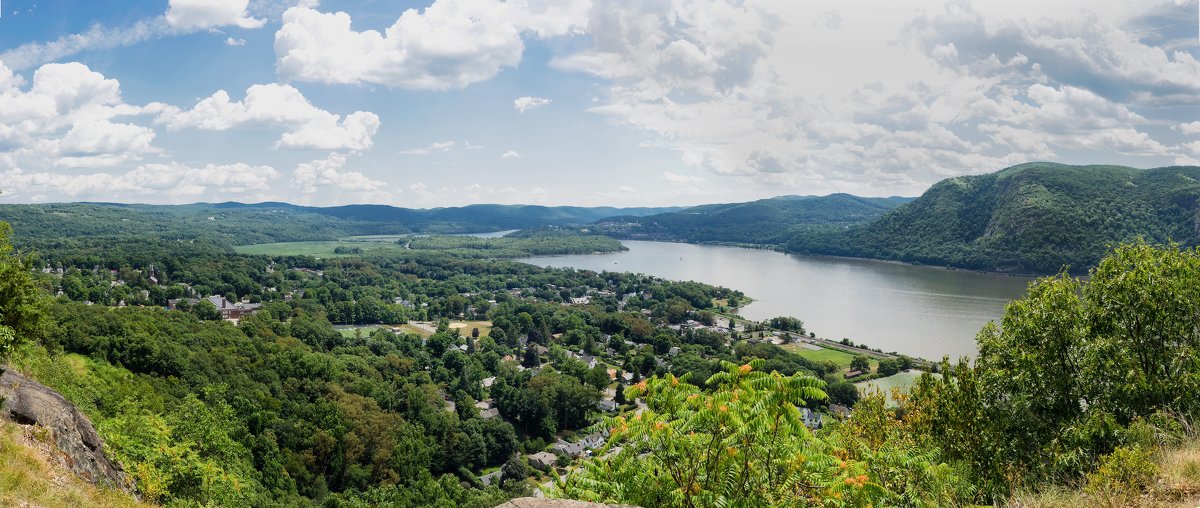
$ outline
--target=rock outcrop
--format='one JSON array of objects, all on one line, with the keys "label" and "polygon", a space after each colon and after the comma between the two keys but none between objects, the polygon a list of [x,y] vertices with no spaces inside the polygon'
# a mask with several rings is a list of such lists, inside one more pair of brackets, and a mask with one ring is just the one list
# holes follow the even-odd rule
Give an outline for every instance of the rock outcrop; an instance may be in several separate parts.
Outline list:
[{"label": "rock outcrop", "polygon": [[48,429],[51,434],[51,439],[60,453],[60,458],[71,471],[88,482],[117,488],[128,489],[128,483],[121,468],[104,455],[103,442],[88,418],[59,393],[52,389],[10,370],[4,370],[0,375],[0,417],[22,425],[36,425]]},{"label": "rock outcrop", "polygon": [[557,499],[550,499],[532,498],[529,497],[513,499],[494,508],[638,508],[630,505],[610,505],[573,500]]}]

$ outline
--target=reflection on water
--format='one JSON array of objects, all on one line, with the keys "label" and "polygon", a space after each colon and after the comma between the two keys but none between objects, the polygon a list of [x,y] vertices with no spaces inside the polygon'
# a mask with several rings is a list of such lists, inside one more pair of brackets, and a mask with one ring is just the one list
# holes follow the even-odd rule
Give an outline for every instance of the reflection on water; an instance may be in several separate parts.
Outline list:
[{"label": "reflection on water", "polygon": [[643,273],[676,280],[692,280],[739,289],[756,301],[740,310],[743,316],[757,321],[783,315],[801,318],[810,330],[825,338],[839,339],[843,337],[878,348],[933,359],[975,354],[974,336],[987,321],[999,318],[1007,301],[1021,296],[1031,279],[866,260],[786,255],[772,251],[659,242],[623,241],[630,251],[609,254],[542,257],[521,260],[535,265]]}]

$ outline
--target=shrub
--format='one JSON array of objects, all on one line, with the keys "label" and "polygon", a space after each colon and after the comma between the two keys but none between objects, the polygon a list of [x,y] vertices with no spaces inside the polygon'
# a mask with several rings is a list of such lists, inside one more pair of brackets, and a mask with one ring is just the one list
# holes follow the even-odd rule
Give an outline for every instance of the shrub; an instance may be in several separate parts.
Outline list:
[{"label": "shrub", "polygon": [[1151,450],[1140,447],[1119,447],[1111,453],[1102,457],[1097,470],[1087,475],[1087,484],[1085,490],[1090,493],[1123,498],[1135,497],[1146,491],[1152,484],[1159,471],[1158,465],[1153,461],[1153,454]]}]

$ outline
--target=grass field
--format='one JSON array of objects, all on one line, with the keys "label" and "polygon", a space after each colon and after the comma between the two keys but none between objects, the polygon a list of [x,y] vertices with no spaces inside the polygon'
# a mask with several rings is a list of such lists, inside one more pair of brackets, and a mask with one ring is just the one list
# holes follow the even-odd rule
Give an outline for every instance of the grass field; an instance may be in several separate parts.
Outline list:
[{"label": "grass field", "polygon": [[333,251],[338,247],[357,248],[363,250],[363,255],[384,254],[402,252],[406,249],[403,245],[393,243],[377,242],[313,241],[308,242],[288,242],[235,246],[235,251],[240,254],[277,256],[286,255],[304,255],[318,257],[341,257],[356,256],[361,254],[337,254]]},{"label": "grass field", "polygon": [[350,338],[354,338],[356,335],[356,330],[361,330],[362,336],[366,337],[376,330],[380,328],[380,326],[370,325],[368,326],[357,327],[337,328],[337,330],[343,337]]},{"label": "grass field", "polygon": [[[811,349],[800,343],[787,344],[782,347],[807,359],[818,362],[827,361],[831,361],[838,365],[840,368],[845,369],[849,367],[854,355],[843,351],[822,347],[819,349]],[[878,365],[878,360],[872,359],[870,364],[873,371]]]}]

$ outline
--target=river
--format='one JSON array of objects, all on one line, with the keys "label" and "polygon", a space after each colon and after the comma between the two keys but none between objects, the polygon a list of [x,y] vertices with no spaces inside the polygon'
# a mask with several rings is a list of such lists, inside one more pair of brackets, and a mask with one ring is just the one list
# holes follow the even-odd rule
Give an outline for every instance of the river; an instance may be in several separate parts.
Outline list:
[{"label": "river", "polygon": [[952,358],[976,355],[974,336],[984,324],[1001,316],[1006,302],[1023,295],[1030,278],[961,271],[869,260],[788,255],[774,251],[661,242],[623,241],[629,251],[607,254],[538,257],[519,260],[533,265],[642,273],[675,280],[690,280],[737,289],[755,300],[738,311],[747,319],[762,320],[778,316],[794,316],[804,321],[809,331],[828,339],[848,338],[871,347],[936,360],[947,354]]}]

